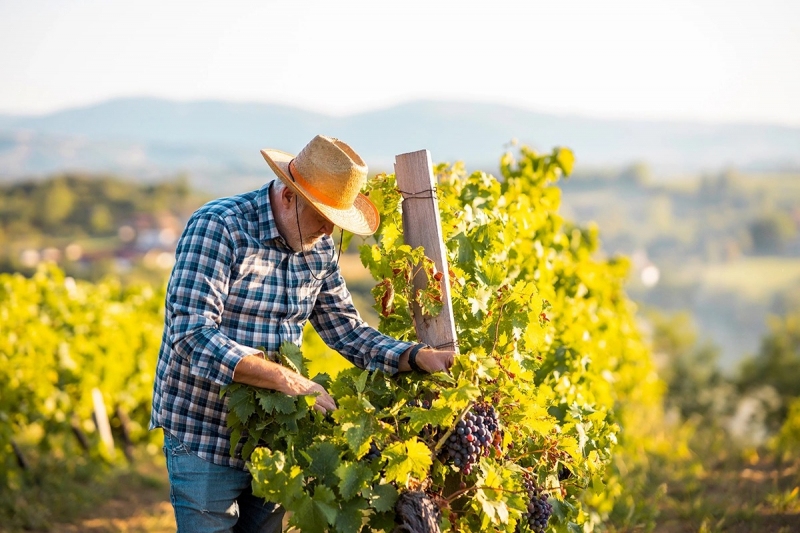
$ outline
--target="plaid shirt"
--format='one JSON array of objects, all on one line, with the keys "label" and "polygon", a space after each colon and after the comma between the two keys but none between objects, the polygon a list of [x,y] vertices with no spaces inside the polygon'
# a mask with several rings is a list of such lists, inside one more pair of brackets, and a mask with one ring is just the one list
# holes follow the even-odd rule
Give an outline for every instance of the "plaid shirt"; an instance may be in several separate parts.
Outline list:
[{"label": "plaid shirt", "polygon": [[294,253],[279,234],[271,211],[268,184],[256,191],[210,202],[193,214],[177,246],[176,261],[167,290],[164,332],[157,365],[150,429],[160,427],[176,436],[201,458],[217,464],[244,469],[240,447],[232,458],[230,454],[230,430],[226,427],[227,398],[220,399],[220,388],[231,383],[236,365],[244,356],[261,353],[254,347],[261,346],[274,353],[285,340],[301,346],[304,326],[309,319],[324,341],[358,367],[394,374],[398,371],[399,357],[412,344],[387,337],[365,323],[355,308],[338,267],[334,262],[335,246],[329,235],[320,240],[310,252]]}]

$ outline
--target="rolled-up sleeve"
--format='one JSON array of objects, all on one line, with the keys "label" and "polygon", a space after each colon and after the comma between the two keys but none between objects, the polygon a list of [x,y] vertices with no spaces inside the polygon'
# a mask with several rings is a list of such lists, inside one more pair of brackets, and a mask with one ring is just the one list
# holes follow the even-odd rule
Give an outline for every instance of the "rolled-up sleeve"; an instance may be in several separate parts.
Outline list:
[{"label": "rolled-up sleeve", "polygon": [[316,331],[327,345],[341,354],[359,368],[370,370],[380,370],[393,376],[399,369],[399,361],[401,354],[415,344],[398,340],[381,333],[364,322],[353,304],[351,296],[339,271],[337,266],[337,270],[324,281],[311,315],[310,320]]},{"label": "rolled-up sleeve", "polygon": [[229,230],[216,214],[196,213],[189,221],[176,251],[176,262],[167,295],[170,326],[170,340],[175,353],[189,361],[191,374],[223,386],[232,383],[235,366],[244,356],[261,353],[257,349],[244,346],[234,341],[221,332],[219,328],[226,301],[235,251],[234,243]]}]

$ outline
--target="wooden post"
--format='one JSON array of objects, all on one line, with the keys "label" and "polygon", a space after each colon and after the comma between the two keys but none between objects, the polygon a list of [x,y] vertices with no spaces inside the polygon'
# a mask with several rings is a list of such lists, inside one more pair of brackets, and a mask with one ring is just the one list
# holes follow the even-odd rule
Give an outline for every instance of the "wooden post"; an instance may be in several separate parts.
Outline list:
[{"label": "wooden post", "polygon": [[[403,228],[404,242],[414,248],[421,246],[425,249],[425,255],[433,261],[438,272],[445,273],[441,280],[443,309],[436,317],[422,315],[420,308],[414,301],[412,305],[417,335],[420,341],[436,348],[458,350],[456,333],[451,301],[447,259],[441,228],[437,197],[435,191],[436,186],[430,154],[427,149],[396,156],[395,169],[397,183],[403,197]],[[426,273],[420,269],[413,281],[415,291],[425,287],[428,282]]]},{"label": "wooden post", "polygon": [[[422,246],[426,256],[433,261],[437,272],[442,272],[441,284],[443,308],[436,317],[424,316],[416,302],[412,302],[415,330],[420,341],[433,347],[458,351],[458,347],[450,291],[449,270],[441,226],[433,167],[428,149],[396,156],[395,169],[397,183],[403,198],[403,230],[404,242],[414,248]],[[392,533],[438,533],[440,513],[438,507],[424,492],[404,492],[398,499],[395,508],[398,525]],[[424,270],[420,269],[413,280],[414,291],[425,288],[427,283],[436,281],[429,280]]]},{"label": "wooden post", "polygon": [[12,449],[17,461],[19,467],[24,470],[29,470],[30,466],[22,451],[19,447],[17,443],[11,438],[11,443]]},{"label": "wooden post", "polygon": [[133,463],[134,459],[134,447],[130,435],[130,419],[125,410],[119,405],[117,405],[115,413],[120,422],[124,453],[129,463]]},{"label": "wooden post", "polygon": [[71,428],[73,432],[84,452],[88,452],[90,449],[90,443],[86,435],[81,428],[80,419],[73,413],[71,424]]},{"label": "wooden post", "polygon": [[94,388],[91,392],[93,401],[95,423],[102,441],[104,444],[109,458],[113,460],[116,456],[114,443],[107,412],[102,393],[98,388]]}]

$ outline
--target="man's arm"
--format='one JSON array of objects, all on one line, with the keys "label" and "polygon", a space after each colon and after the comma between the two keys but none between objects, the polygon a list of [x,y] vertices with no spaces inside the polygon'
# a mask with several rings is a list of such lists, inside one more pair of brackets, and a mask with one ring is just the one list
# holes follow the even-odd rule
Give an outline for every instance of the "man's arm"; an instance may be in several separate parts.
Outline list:
[{"label": "man's arm", "polygon": [[[339,352],[359,368],[382,371],[391,374],[412,370],[408,360],[410,351],[416,344],[394,339],[379,332],[364,322],[353,305],[351,296],[337,267],[336,271],[324,281],[310,319],[315,329],[328,346]],[[447,370],[453,364],[454,352],[427,348],[417,352],[416,363],[425,371],[434,372]]]},{"label": "man's arm", "polygon": [[214,214],[204,214],[191,218],[176,250],[176,262],[167,296],[172,309],[171,342],[176,353],[190,362],[190,373],[224,386],[234,381],[279,391],[289,395],[320,393],[315,407],[323,412],[337,408],[332,399],[321,386],[290,370],[265,360],[260,350],[239,344],[222,333],[219,328],[229,289],[231,272],[235,253],[232,238],[224,224]]},{"label": "man's arm", "polygon": [[191,374],[222,386],[231,384],[235,367],[243,357],[260,353],[260,350],[239,344],[219,330],[228,295],[235,252],[232,236],[222,220],[215,214],[206,212],[193,215],[182,235],[176,251],[176,263],[171,276],[167,292],[169,339],[175,353],[188,362]]},{"label": "man's arm", "polygon": [[251,355],[245,357],[236,365],[232,381],[262,388],[275,390],[291,396],[314,394],[318,393],[314,408],[324,413],[337,409],[337,407],[333,399],[322,386],[287,368],[267,360],[257,355]]}]

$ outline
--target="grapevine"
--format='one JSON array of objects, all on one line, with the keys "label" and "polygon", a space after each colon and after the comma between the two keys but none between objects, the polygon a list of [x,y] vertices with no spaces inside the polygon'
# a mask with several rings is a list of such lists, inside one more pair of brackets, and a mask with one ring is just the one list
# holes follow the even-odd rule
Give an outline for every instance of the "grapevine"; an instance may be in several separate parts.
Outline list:
[{"label": "grapevine", "polygon": [[62,456],[61,463],[67,470],[76,464],[76,457],[85,456],[87,460],[110,460],[92,422],[93,412],[92,389],[100,390],[113,426],[120,427],[124,423],[131,441],[147,441],[153,377],[163,323],[163,293],[144,287],[123,288],[117,281],[109,280],[94,284],[67,278],[56,266],[47,264],[29,279],[17,274],[0,274],[0,320],[3,330],[0,341],[0,450],[15,449],[20,455],[5,454],[5,462],[0,464],[0,489],[15,489],[25,482],[21,469],[33,465],[33,456],[46,454],[51,462]]},{"label": "grapevine", "polygon": [[529,474],[524,474],[523,481],[527,494],[528,502],[525,517],[528,528],[535,533],[541,533],[547,529],[549,519],[552,513],[552,506],[548,501],[548,495],[539,489]]},{"label": "grapevine", "polygon": [[[483,172],[467,175],[459,165],[437,167],[437,196],[450,269],[437,273],[421,251],[402,242],[402,200],[392,175],[378,175],[365,190],[382,215],[375,242],[360,245],[360,258],[377,282],[373,292],[382,332],[400,339],[416,340],[410,306],[415,301],[425,313],[436,314],[441,307],[441,279],[449,278],[460,353],[449,375],[402,374],[391,376],[348,368],[335,376],[310,376],[328,389],[340,408],[326,418],[310,408],[314,398],[289,398],[237,385],[227,391],[234,450],[247,458],[255,493],[292,511],[291,524],[301,530],[347,532],[393,530],[394,504],[402,491],[423,492],[443,509],[440,526],[444,531],[589,530],[615,505],[614,494],[604,490],[604,483],[619,483],[610,465],[622,422],[648,399],[639,392],[657,389],[647,351],[636,333],[631,306],[621,289],[628,268],[624,259],[598,260],[592,257],[598,243],[596,228],[575,227],[557,215],[560,191],[552,184],[571,171],[572,154],[564,148],[542,155],[523,147],[518,161],[509,154],[502,159],[502,182]],[[307,369],[298,347],[284,346],[278,359]],[[418,267],[428,275],[428,288],[415,292],[410,282]]]},{"label": "grapevine", "polygon": [[495,449],[498,455],[503,453],[501,448],[502,436],[498,415],[492,406],[483,403],[473,407],[464,417],[456,423],[455,430],[447,439],[445,458],[451,461],[454,466],[460,469],[462,474],[469,475],[480,457],[487,457],[491,449]]}]

